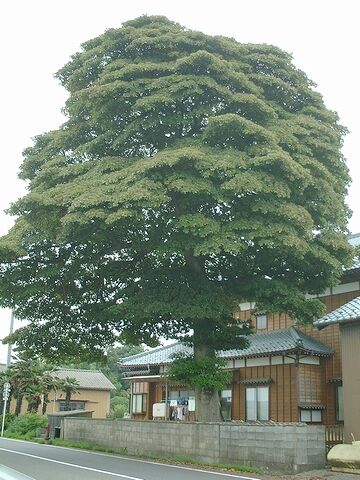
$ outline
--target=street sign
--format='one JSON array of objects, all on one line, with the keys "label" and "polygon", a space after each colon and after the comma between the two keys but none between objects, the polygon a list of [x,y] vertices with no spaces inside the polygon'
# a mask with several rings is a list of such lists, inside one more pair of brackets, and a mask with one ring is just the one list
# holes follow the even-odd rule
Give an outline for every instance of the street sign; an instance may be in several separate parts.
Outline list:
[{"label": "street sign", "polygon": [[10,393],[11,388],[11,384],[9,382],[5,382],[3,388],[3,401],[8,400]]}]

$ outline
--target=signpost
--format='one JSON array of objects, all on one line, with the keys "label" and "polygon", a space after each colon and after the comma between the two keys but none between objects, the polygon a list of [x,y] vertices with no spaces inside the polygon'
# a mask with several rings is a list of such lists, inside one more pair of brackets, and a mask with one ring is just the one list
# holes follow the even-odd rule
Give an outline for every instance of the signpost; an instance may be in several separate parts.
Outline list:
[{"label": "signpost", "polygon": [[[6,412],[7,408],[7,404],[10,394],[11,386],[9,382],[5,382],[4,384],[3,391],[3,402],[4,400],[3,407],[2,418],[1,437],[3,437],[5,421]],[[6,363],[7,368],[10,366],[11,362],[11,354],[12,346],[9,342],[8,346],[7,359],[7,365]],[[14,322],[14,314],[12,310],[11,315],[10,326],[10,330],[9,334],[13,334]]]},{"label": "signpost", "polygon": [[11,387],[10,383],[9,382],[5,382],[4,384],[3,391],[3,399],[4,403],[3,403],[2,422],[1,433],[1,437],[3,437],[5,421],[6,411],[7,406],[7,402],[9,398]]}]

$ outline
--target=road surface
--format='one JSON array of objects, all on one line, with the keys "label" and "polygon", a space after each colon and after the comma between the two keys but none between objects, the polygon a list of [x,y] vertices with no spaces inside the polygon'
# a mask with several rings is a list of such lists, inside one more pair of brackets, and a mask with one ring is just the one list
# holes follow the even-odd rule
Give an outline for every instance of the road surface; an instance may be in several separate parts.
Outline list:
[{"label": "road surface", "polygon": [[32,477],[36,480],[166,480],[255,480],[246,475],[211,472],[184,466],[163,464],[156,462],[98,453],[88,452],[82,450],[59,447],[48,445],[41,445],[34,443],[0,438],[0,463],[19,471]]}]

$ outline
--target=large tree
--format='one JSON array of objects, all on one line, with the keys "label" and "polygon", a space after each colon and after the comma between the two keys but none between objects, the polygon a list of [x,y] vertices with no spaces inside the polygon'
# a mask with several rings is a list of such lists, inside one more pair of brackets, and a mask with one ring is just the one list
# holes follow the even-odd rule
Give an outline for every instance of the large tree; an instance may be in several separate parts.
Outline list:
[{"label": "large tree", "polygon": [[[36,137],[33,146],[25,151],[20,177],[29,182],[29,193],[12,206],[9,213],[19,216],[14,227],[1,241],[0,301],[3,306],[14,308],[18,318],[26,318],[30,323],[14,335],[19,347],[54,358],[68,355],[93,357],[114,341],[155,345],[160,337],[185,339],[193,344],[196,364],[209,369],[217,349],[243,345],[242,338],[248,327],[234,322],[233,313],[241,300],[254,301],[261,310],[286,312],[300,321],[308,321],[321,312],[321,302],[305,298],[305,292],[316,293],[336,282],[350,254],[346,239],[348,210],[343,202],[349,179],[341,149],[344,128],[339,125],[337,115],[326,108],[312,81],[292,64],[290,55],[273,46],[241,44],[230,38],[213,37],[186,29],[162,17],[142,16],[87,42],[56,75],[69,94],[64,111],[68,119],[59,129]],[[216,418],[216,393],[204,387],[198,389],[198,419]]]}]

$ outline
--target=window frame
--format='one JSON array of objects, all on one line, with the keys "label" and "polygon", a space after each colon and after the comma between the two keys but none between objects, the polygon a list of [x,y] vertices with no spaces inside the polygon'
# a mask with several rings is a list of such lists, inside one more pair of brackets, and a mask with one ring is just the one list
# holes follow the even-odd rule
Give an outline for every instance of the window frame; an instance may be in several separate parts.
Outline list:
[{"label": "window frame", "polygon": [[220,399],[221,413],[225,421],[231,421],[232,419],[233,401],[232,403],[233,395],[233,394],[231,386],[230,387],[224,388],[220,393]]},{"label": "window frame", "polygon": [[[300,407],[299,410],[299,418],[300,422],[306,423],[317,424],[322,424],[323,420],[323,416],[322,411],[321,409],[317,409],[303,408]],[[310,420],[302,420],[302,414],[307,413],[308,413],[310,416]],[[316,420],[313,419],[313,415],[316,413],[316,414],[320,414],[320,420],[316,419]]]},{"label": "window frame", "polygon": [[143,393],[135,393],[132,395],[131,406],[131,410],[132,414],[146,414],[147,408],[147,394]]},{"label": "window frame", "polygon": [[[260,314],[262,315],[258,315],[254,318],[256,318],[256,330],[266,330],[268,327],[268,319],[266,314]],[[266,326],[261,326],[261,321],[264,321],[265,325]]]},{"label": "window frame", "polygon": [[[270,389],[269,385],[255,385],[246,387],[245,392],[245,413],[246,421],[270,421]],[[260,409],[261,405],[259,397],[259,393],[260,389],[266,391],[267,395],[266,404],[267,405],[266,410],[266,418],[261,418],[261,411]],[[250,393],[250,390],[253,390],[255,394],[254,400],[255,406],[255,418],[249,419],[249,407],[248,403],[251,401],[248,397],[248,393]]]},{"label": "window frame", "polygon": [[[85,405],[86,401],[78,400],[71,400],[67,406],[67,402],[65,400],[61,400],[60,402],[59,400],[59,412],[69,411],[80,410],[85,410]],[[81,408],[71,408],[76,405],[80,405],[81,403]],[[69,408],[65,408],[68,406],[69,406]]]}]

